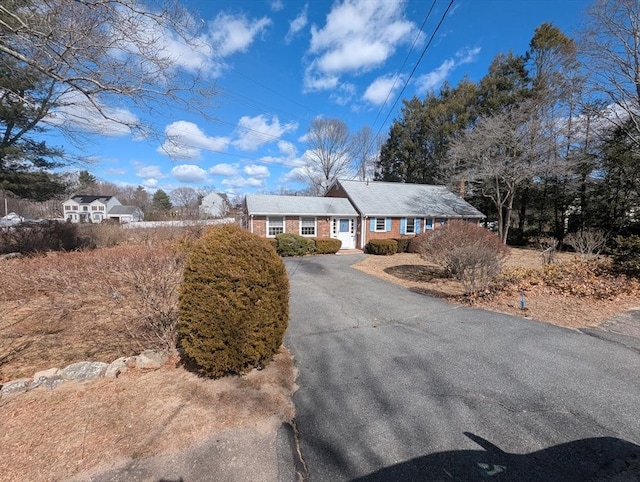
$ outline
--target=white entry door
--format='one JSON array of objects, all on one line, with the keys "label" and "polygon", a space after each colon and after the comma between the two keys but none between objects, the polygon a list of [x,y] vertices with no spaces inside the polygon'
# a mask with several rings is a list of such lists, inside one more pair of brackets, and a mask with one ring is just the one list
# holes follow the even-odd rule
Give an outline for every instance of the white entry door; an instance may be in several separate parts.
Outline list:
[{"label": "white entry door", "polygon": [[332,237],[339,239],[342,241],[341,249],[354,249],[356,246],[356,218],[332,218]]}]

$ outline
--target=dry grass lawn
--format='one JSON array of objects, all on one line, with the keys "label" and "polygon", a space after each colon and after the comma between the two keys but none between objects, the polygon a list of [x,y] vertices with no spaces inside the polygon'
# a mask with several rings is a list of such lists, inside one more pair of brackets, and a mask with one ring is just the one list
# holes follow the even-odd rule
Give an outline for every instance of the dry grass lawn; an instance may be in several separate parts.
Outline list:
[{"label": "dry grass lawn", "polygon": [[[102,379],[81,384],[69,382],[51,390],[41,388],[0,398],[0,481],[30,480],[35,481],[63,480],[75,474],[106,466],[118,460],[144,457],[188,447],[207,437],[233,428],[244,427],[268,431],[293,417],[292,393],[295,389],[295,371],[290,353],[284,347],[270,365],[245,376],[211,380],[200,378],[180,367],[178,359],[172,359],[163,369],[151,371],[131,370],[116,379]],[[182,274],[182,255],[165,243],[149,243],[20,259],[0,260],[0,383],[23,377],[32,377],[35,371],[86,360],[110,362],[121,356],[135,355],[148,348],[164,348],[170,344],[173,332],[148,328],[148,320],[160,315],[170,318],[176,315],[177,290]]]},{"label": "dry grass lawn", "polygon": [[[441,268],[411,253],[400,253],[392,256],[377,256],[369,255],[354,267],[362,271],[406,287],[414,291],[443,298],[455,303],[460,303],[531,318],[570,328],[593,327],[627,310],[640,307],[640,288],[636,282],[629,293],[605,299],[597,299],[587,296],[570,296],[551,292],[542,285],[536,286],[528,286],[525,292],[526,310],[520,310],[520,297],[518,289],[509,289],[493,293],[489,296],[472,297],[464,296],[464,291],[460,282],[444,276]],[[505,265],[505,270],[521,268],[537,268],[542,266],[541,252],[526,249],[512,248],[511,253]],[[576,255],[569,253],[557,253],[553,263],[572,263],[577,261]]]}]

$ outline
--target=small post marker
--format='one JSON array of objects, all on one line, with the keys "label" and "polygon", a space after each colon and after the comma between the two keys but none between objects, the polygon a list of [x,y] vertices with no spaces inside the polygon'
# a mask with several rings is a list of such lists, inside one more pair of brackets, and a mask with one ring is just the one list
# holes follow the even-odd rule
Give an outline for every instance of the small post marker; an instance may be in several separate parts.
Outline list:
[{"label": "small post marker", "polygon": [[521,310],[525,310],[526,309],[525,296],[524,290],[521,290],[520,293],[520,308]]}]

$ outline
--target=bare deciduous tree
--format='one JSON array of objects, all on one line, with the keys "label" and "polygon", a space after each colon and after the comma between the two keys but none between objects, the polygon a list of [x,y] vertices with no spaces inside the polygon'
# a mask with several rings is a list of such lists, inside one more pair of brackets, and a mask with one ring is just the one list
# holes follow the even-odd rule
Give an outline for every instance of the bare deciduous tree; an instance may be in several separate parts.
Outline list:
[{"label": "bare deciduous tree", "polygon": [[597,0],[588,11],[587,23],[582,33],[580,49],[584,64],[590,74],[589,80],[594,94],[600,95],[604,94],[606,102],[613,107],[607,117],[611,121],[618,127],[625,129],[636,147],[640,149],[640,3],[636,0]]},{"label": "bare deciduous tree", "polygon": [[376,137],[370,127],[365,126],[352,136],[352,153],[355,170],[360,180],[373,180],[375,173],[375,167],[382,143],[380,138]]},{"label": "bare deciduous tree", "polygon": [[329,119],[315,118],[307,134],[307,141],[308,149],[306,153],[307,162],[299,176],[300,181],[308,185],[315,195],[324,195],[331,184],[341,177],[352,175],[351,164],[352,139],[347,126],[343,121],[333,118]]},{"label": "bare deciduous tree", "polygon": [[194,188],[188,187],[181,187],[173,190],[170,195],[173,205],[179,209],[183,218],[190,218],[197,217],[198,213],[198,209],[199,193]]},{"label": "bare deciduous tree", "polygon": [[[7,0],[0,3],[0,56],[3,68],[13,75],[28,76],[38,80],[39,103],[35,106],[28,91],[18,88],[2,93],[31,108],[31,120],[15,133],[20,136],[43,124],[53,125],[70,133],[81,130],[142,131],[148,134],[148,126],[128,109],[133,106],[148,112],[170,102],[203,110],[202,102],[212,94],[206,83],[198,83],[199,67],[205,64],[212,51],[198,34],[199,23],[176,1],[153,0],[144,4],[133,0]],[[189,64],[179,53],[187,49],[194,54]]]},{"label": "bare deciduous tree", "polygon": [[[467,181],[484,196],[490,199],[495,207],[498,220],[498,234],[502,241],[506,243],[515,196],[521,185],[539,172],[542,162],[546,157],[545,142],[540,128],[530,109],[520,107],[489,117],[481,118],[472,130],[467,131],[465,135],[453,143],[450,153],[451,160],[456,163],[459,169],[459,178]],[[535,138],[540,142],[531,142]]]}]

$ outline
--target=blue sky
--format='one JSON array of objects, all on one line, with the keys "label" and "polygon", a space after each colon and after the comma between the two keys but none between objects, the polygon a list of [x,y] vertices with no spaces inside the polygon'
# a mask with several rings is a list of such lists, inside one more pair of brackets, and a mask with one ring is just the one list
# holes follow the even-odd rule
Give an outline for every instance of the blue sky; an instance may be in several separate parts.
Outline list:
[{"label": "blue sky", "polygon": [[[295,174],[305,163],[305,135],[314,117],[341,118],[353,133],[365,126],[384,135],[401,107],[401,101],[392,106],[449,4],[449,0],[438,0],[421,33],[420,28],[433,1],[429,0],[231,0],[185,0],[185,5],[199,15],[208,41],[213,47],[215,59],[198,52],[186,54],[182,61],[202,64],[219,91],[207,119],[194,113],[164,107],[152,120],[156,128],[173,139],[135,139],[126,129],[90,134],[90,141],[80,148],[82,154],[95,160],[87,169],[101,179],[120,185],[145,186],[151,193],[160,187],[168,192],[179,187],[205,188],[232,194],[302,189],[303,185],[295,181]],[[582,13],[591,2],[584,0],[455,0],[401,98],[422,97],[430,89],[437,90],[444,80],[454,85],[465,75],[475,82],[484,76],[492,59],[500,52],[524,53],[536,27],[547,20],[572,37],[582,23]],[[54,137],[53,141],[75,152],[78,148]],[[133,111],[124,115],[142,115]]]}]

